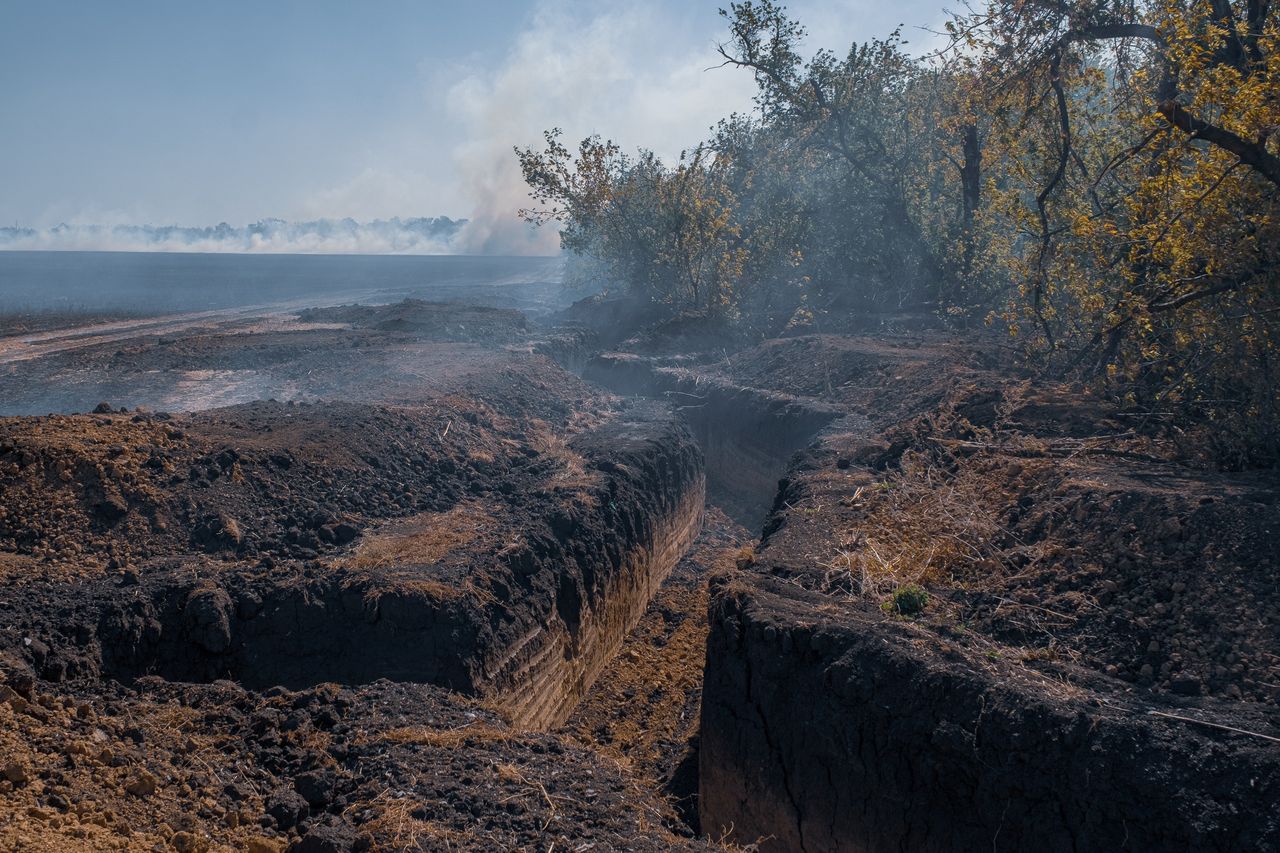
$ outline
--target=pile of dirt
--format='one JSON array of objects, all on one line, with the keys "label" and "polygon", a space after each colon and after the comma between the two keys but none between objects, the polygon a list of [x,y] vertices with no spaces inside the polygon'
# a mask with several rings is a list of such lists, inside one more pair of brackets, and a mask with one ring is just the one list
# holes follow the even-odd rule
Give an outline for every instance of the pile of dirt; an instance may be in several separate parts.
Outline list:
[{"label": "pile of dirt", "polygon": [[0,843],[5,850],[60,850],[293,851],[317,853],[357,850],[468,850],[573,848],[586,844],[606,849],[663,850],[707,849],[673,834],[670,809],[610,762],[555,735],[515,732],[492,711],[433,687],[382,682],[358,689],[325,684],[306,691],[247,691],[230,681],[198,686],[145,678],[129,688],[112,683],[43,689],[12,667],[0,671]]},{"label": "pile of dirt", "polygon": [[[34,384],[66,370],[94,387],[95,375],[127,380],[230,368],[326,374],[309,387],[360,388],[343,402],[284,403],[268,400],[173,415],[98,405],[92,414],[0,419],[0,715],[4,715],[0,821],[20,849],[382,849],[691,849],[683,823],[645,777],[567,737],[514,731],[560,723],[606,665],[701,526],[703,496],[702,460],[686,428],[663,406],[618,400],[591,388],[538,355],[494,349],[495,338],[524,335],[510,312],[460,310],[411,302],[341,318],[316,316],[305,329],[229,329],[70,348],[33,360],[25,381]],[[664,750],[684,749],[697,705],[684,707]],[[693,654],[681,640],[683,672],[693,675]],[[484,706],[428,684],[487,699]],[[484,344],[448,342],[471,334]]]},{"label": "pile of dirt", "polygon": [[1233,474],[1206,471],[1178,462],[1173,445],[1125,425],[1122,413],[1061,388],[993,382],[955,387],[933,411],[900,424],[869,441],[863,434],[831,434],[780,498],[792,507],[815,510],[813,522],[795,512],[774,521],[827,553],[786,572],[811,589],[884,603],[903,585],[918,584],[933,596],[922,617],[942,631],[973,631],[997,643],[982,653],[1075,664],[1164,693],[1208,695],[1275,703],[1280,697],[1280,595],[1272,581],[1280,567],[1275,541],[1280,530],[1280,482],[1270,473]]},{"label": "pile of dirt", "polygon": [[348,542],[374,520],[447,510],[464,497],[498,490],[510,475],[538,462],[541,452],[604,414],[608,406],[566,375],[558,378],[568,397],[556,392],[544,377],[515,384],[499,373],[488,394],[455,395],[410,409],[342,403],[297,405],[261,402],[191,415],[107,414],[0,419],[0,550],[44,560],[71,572],[114,570],[155,557],[201,552],[237,559],[314,558]]}]

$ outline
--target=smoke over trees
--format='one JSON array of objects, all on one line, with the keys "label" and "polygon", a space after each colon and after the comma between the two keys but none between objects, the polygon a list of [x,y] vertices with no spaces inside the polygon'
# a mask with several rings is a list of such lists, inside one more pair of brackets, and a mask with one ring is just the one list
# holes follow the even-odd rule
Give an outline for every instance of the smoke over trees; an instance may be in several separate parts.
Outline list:
[{"label": "smoke over trees", "polygon": [[677,309],[715,312],[775,329],[820,314],[905,310],[934,312],[952,322],[984,322],[1010,336],[1026,359],[1051,374],[1085,380],[1155,417],[1194,416],[1219,424],[1217,458],[1243,466],[1275,455],[1280,432],[1276,393],[1280,311],[1280,25],[1267,0],[1000,0],[949,22],[950,46],[926,58],[909,57],[898,36],[803,58],[804,28],[771,0],[747,0],[723,10],[729,36],[719,49],[724,64],[751,72],[758,86],[756,113],[724,119],[705,144],[670,166],[646,151],[629,157],[610,142],[589,138],[573,153],[549,132],[546,149],[517,152],[538,209],[523,214],[533,222],[559,221],[565,249],[593,260],[611,282]]}]

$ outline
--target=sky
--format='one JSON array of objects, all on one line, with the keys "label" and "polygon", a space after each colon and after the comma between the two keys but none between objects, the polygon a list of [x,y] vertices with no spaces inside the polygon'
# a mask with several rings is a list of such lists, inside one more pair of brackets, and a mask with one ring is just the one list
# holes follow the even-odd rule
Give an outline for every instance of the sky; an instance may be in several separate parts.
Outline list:
[{"label": "sky", "polygon": [[[585,0],[429,0],[152,2],[148,0],[0,0],[0,225],[119,224],[242,225],[269,217],[288,219],[448,216],[470,218],[466,250],[511,253],[553,251],[554,233],[530,233],[513,215],[525,200],[511,146],[537,144],[543,128],[563,127],[570,141],[595,132],[631,148],[646,146],[669,158],[702,140],[719,117],[749,109],[754,87],[748,73],[716,66],[715,45],[726,36],[719,0],[650,0],[646,3]],[[919,48],[945,19],[937,0],[794,0],[789,10],[811,30],[807,46],[840,49],[903,25],[906,38]]]}]

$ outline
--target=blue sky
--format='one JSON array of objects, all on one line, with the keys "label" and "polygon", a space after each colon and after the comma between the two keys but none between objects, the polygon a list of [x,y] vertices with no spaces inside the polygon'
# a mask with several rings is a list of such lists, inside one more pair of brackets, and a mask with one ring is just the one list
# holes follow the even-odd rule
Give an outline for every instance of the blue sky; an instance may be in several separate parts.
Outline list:
[{"label": "blue sky", "polygon": [[[499,231],[520,200],[514,193],[511,145],[536,142],[540,129],[558,124],[574,135],[596,132],[671,155],[699,140],[718,117],[749,105],[751,82],[742,72],[712,70],[715,42],[724,36],[716,2],[659,0],[644,4],[563,0],[476,2],[278,0],[202,2],[0,0],[0,223],[47,226],[61,222],[242,223],[269,216],[288,218],[438,215],[491,217]],[[888,11],[870,0],[799,0],[791,8],[812,30],[811,46],[844,47],[902,24],[936,26],[943,20],[938,5],[927,0],[905,0]]]}]

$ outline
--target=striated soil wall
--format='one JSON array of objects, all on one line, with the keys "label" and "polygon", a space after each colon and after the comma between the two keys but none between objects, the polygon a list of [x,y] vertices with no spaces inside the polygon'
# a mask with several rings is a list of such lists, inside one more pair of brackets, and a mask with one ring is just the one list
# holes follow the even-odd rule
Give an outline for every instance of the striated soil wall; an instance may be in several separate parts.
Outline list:
[{"label": "striated soil wall", "polygon": [[676,368],[658,367],[648,358],[621,353],[605,353],[589,361],[581,375],[620,394],[652,397],[669,401],[688,423],[705,455],[709,495],[736,522],[758,531],[772,505],[779,480],[785,473],[790,455],[807,445],[818,431],[842,414],[833,407],[771,391],[745,387]]},{"label": "striated soil wall", "polygon": [[702,714],[700,810],[705,832],[729,831],[740,844],[761,839],[761,851],[879,851],[1032,850],[1234,851],[1275,849],[1280,843],[1280,764],[1275,743],[1160,718],[1065,686],[988,677],[957,654],[876,613],[839,608],[828,598],[780,582],[757,578],[724,582],[713,591]]},{"label": "striated soil wall", "polygon": [[570,492],[533,486],[510,503],[521,510],[518,522],[501,524],[494,535],[465,549],[466,573],[447,575],[429,565],[416,567],[410,554],[398,565],[365,572],[287,564],[270,573],[185,559],[123,587],[115,580],[49,587],[40,608],[14,617],[39,643],[20,650],[45,678],[102,675],[126,679],[151,674],[192,682],[232,677],[250,687],[301,686],[323,682],[366,683],[382,678],[435,684],[494,702],[523,727],[544,728],[563,721],[642,614],[653,594],[700,530],[705,486],[701,456],[687,428],[661,407],[640,403],[569,442],[568,452],[582,461],[581,483]]}]

